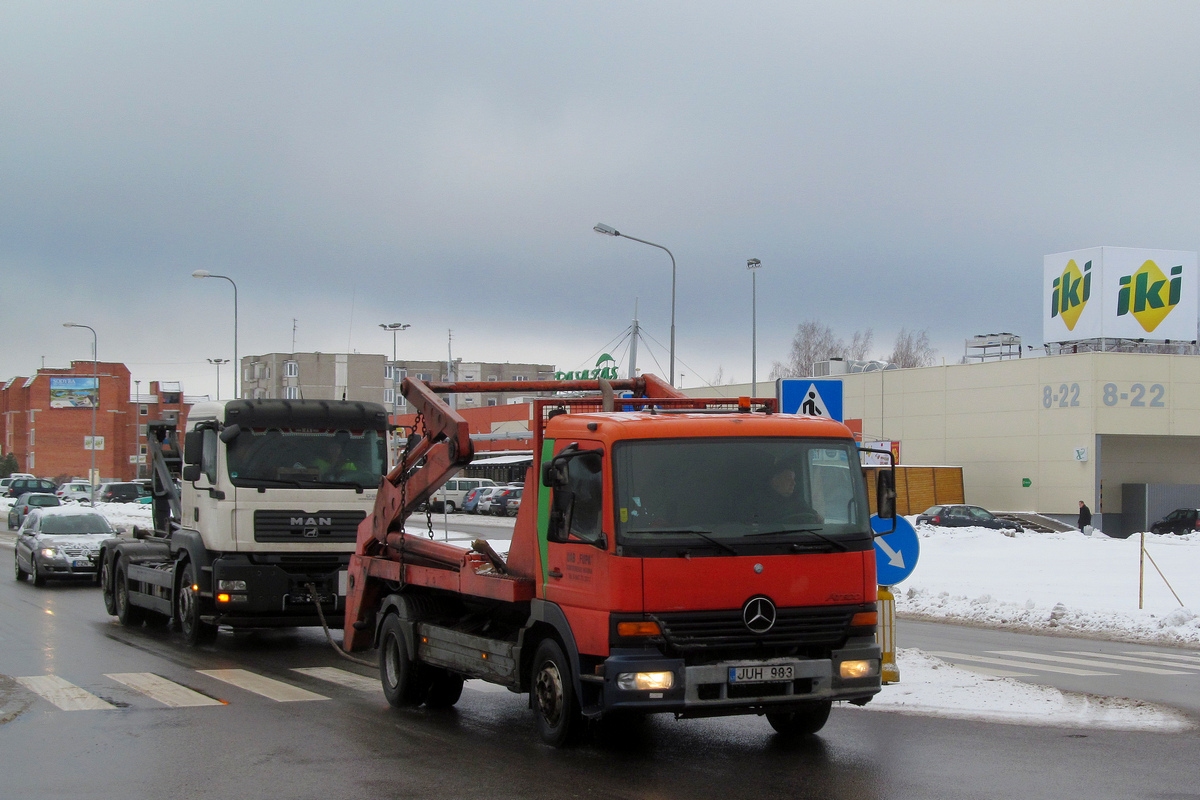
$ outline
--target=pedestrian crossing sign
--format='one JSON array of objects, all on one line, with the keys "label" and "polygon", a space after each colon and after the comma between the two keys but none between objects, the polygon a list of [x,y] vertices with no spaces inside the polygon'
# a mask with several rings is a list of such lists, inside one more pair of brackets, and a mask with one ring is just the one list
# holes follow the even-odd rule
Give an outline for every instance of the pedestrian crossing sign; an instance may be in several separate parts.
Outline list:
[{"label": "pedestrian crossing sign", "polygon": [[825,417],[841,422],[843,421],[843,385],[840,380],[780,379],[777,383],[777,397],[781,412]]}]

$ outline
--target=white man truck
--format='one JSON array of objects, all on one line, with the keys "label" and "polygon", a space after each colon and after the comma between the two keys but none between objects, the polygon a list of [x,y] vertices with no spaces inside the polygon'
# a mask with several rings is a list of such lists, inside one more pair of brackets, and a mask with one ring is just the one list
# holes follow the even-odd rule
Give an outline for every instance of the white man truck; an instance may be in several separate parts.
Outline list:
[{"label": "white man truck", "polygon": [[250,628],[318,625],[317,602],[329,624],[338,624],[344,617],[346,567],[355,546],[357,528],[375,502],[376,491],[387,468],[388,416],[383,405],[367,402],[307,400],[236,400],[196,404],[189,413],[182,450],[173,423],[149,423],[148,434],[153,486],[153,529],[106,540],[101,551],[101,584],[106,609],[125,625],[137,626],[156,619],[173,621],[190,645],[214,640],[219,626]]}]

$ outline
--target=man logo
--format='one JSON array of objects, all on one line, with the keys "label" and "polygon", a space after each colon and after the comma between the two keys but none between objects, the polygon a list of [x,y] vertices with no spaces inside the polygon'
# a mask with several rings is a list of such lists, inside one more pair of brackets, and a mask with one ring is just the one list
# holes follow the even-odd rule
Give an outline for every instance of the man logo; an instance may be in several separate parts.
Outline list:
[{"label": "man logo", "polygon": [[332,518],[322,517],[289,517],[289,524],[293,529],[298,528],[301,535],[306,538],[318,538],[320,535],[320,527],[324,527],[328,529],[332,527]]},{"label": "man logo", "polygon": [[1116,313],[1118,317],[1131,313],[1142,328],[1147,332],[1153,332],[1180,301],[1182,284],[1182,265],[1170,268],[1171,278],[1167,278],[1153,260],[1147,260],[1135,273],[1121,278]]},{"label": "man logo", "polygon": [[775,624],[777,611],[775,605],[769,598],[762,596],[756,596],[747,601],[743,608],[743,622],[750,631],[757,634],[763,634],[769,631]]},{"label": "man logo", "polygon": [[1061,276],[1053,281],[1051,317],[1061,316],[1068,330],[1073,330],[1090,296],[1091,275],[1092,261],[1086,262],[1081,273],[1075,261],[1070,259]]}]

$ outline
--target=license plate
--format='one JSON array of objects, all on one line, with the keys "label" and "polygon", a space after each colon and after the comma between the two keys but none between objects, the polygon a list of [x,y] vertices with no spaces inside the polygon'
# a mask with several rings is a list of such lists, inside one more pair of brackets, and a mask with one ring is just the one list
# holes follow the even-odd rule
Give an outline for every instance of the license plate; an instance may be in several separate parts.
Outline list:
[{"label": "license plate", "polygon": [[71,562],[71,566],[74,568],[87,568],[91,566],[91,562],[86,559],[73,559]]},{"label": "license plate", "polygon": [[761,665],[759,666],[741,666],[729,668],[729,683],[760,683],[790,681],[794,679],[794,665]]}]

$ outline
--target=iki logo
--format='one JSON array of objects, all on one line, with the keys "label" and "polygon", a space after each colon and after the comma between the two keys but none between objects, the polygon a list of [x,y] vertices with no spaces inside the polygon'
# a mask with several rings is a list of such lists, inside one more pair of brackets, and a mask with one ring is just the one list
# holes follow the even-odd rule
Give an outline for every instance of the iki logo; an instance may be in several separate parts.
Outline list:
[{"label": "iki logo", "polygon": [[1068,330],[1073,330],[1090,296],[1091,271],[1092,261],[1085,262],[1082,273],[1075,261],[1070,259],[1060,277],[1054,279],[1052,296],[1051,319],[1060,315]]},{"label": "iki logo", "polygon": [[1120,288],[1117,301],[1117,317],[1131,313],[1146,332],[1152,332],[1179,302],[1181,296],[1182,266],[1170,267],[1171,279],[1167,278],[1153,260],[1147,260],[1137,271],[1130,275],[1120,278]]}]

